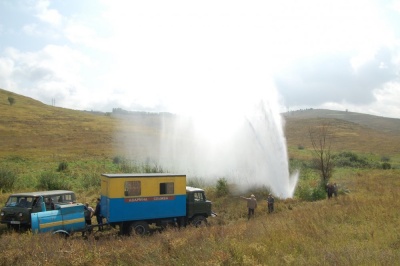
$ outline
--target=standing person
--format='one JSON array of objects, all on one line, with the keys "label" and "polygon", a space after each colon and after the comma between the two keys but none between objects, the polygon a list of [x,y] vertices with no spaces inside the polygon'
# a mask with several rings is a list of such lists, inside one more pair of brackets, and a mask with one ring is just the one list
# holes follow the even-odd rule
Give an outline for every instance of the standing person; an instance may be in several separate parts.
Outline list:
[{"label": "standing person", "polygon": [[333,186],[333,193],[336,198],[338,193],[338,188],[336,183],[334,183]]},{"label": "standing person", "polygon": [[249,197],[251,198],[247,198],[242,196],[240,197],[244,199],[247,201],[248,215],[248,220],[252,217],[254,217],[255,211],[255,210],[257,207],[257,201],[254,195],[253,194]]},{"label": "standing person", "polygon": [[333,185],[329,183],[328,182],[326,186],[326,190],[328,197],[329,200],[332,196],[333,192]]},{"label": "standing person", "polygon": [[274,210],[274,198],[271,193],[270,195],[269,193],[268,199],[267,197],[268,213],[272,213]]},{"label": "standing person", "polygon": [[[92,232],[92,228],[91,227],[92,223],[91,219],[93,216],[94,212],[95,212],[93,208],[88,205],[90,204],[86,202],[84,205],[84,210],[85,222],[88,227],[89,225],[88,232],[90,233]],[[82,232],[82,236],[86,235],[85,234],[85,232]]]},{"label": "standing person", "polygon": [[103,229],[103,225],[102,227],[103,222],[102,220],[101,211],[100,198],[97,198],[97,204],[94,212],[93,215],[96,216],[96,219],[99,226],[99,231],[102,231]]}]

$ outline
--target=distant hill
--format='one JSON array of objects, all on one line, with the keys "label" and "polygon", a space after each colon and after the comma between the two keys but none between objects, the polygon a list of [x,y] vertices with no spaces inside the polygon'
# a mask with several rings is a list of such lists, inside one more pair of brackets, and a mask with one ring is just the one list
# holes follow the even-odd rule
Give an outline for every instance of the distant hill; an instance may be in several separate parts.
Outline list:
[{"label": "distant hill", "polygon": [[[127,141],[134,142],[129,144],[135,154],[147,154],[152,151],[146,146],[153,143],[155,148],[160,140],[161,127],[173,123],[175,117],[170,114],[159,114],[139,112],[122,112],[108,113],[81,111],[46,105],[34,99],[0,89],[0,157],[15,156],[41,158],[45,160],[61,160],[62,158],[111,157],[118,155],[123,151]],[[300,146],[307,150],[311,148],[308,131],[311,126],[317,126],[324,122],[329,121],[332,125],[335,132],[336,141],[332,148],[337,151],[350,150],[381,155],[400,156],[400,120],[357,113],[314,109],[284,113],[286,137],[290,154]],[[8,97],[13,97],[15,101],[14,105],[9,104]]]},{"label": "distant hill", "polygon": [[[125,149],[126,141],[136,141],[128,144],[134,148],[134,154],[147,153],[148,149],[145,146],[149,138],[160,140],[158,136],[161,125],[160,119],[161,115],[141,112],[122,112],[118,109],[115,114],[89,111],[80,111],[47,105],[31,98],[0,89],[0,157],[18,156],[34,158],[44,160],[59,160],[71,158],[99,157],[108,158],[120,155]],[[11,106],[8,100],[10,96],[16,101]],[[169,115],[163,113],[163,117]],[[136,136],[133,140],[131,136]]]},{"label": "distant hill", "polygon": [[[113,131],[116,126],[116,122],[111,118],[104,115],[100,116],[80,111],[51,106],[42,103],[31,98],[0,89],[0,156],[16,156],[42,158],[77,156],[97,156],[111,153],[113,148],[112,139]],[[14,98],[15,102],[13,105],[9,105],[8,97]]]},{"label": "distant hill", "polygon": [[302,110],[288,112],[282,114],[286,118],[305,119],[324,118],[333,119],[337,119],[346,121],[358,124],[369,128],[383,131],[387,132],[400,133],[400,119],[390,118],[371,115],[353,112],[343,111],[338,111],[322,109],[308,109]]},{"label": "distant hill", "polygon": [[400,152],[400,119],[388,118],[358,113],[328,110],[322,109],[311,109],[307,110],[294,111],[282,114],[286,122],[285,130],[287,141],[289,146],[302,146],[310,149],[309,128],[327,123],[331,125],[335,135],[335,141],[332,146],[332,150],[345,151],[356,151],[366,153],[385,155],[394,155],[399,156]]}]

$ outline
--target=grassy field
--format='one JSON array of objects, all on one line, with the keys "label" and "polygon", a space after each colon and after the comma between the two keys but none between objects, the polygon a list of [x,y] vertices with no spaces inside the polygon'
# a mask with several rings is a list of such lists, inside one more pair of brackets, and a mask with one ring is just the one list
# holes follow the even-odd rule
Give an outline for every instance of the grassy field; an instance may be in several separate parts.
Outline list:
[{"label": "grassy field", "polygon": [[[373,162],[380,162],[382,157],[386,157],[395,169],[386,170],[378,169],[336,168],[332,180],[340,185],[340,194],[337,198],[309,202],[296,197],[285,200],[276,199],[275,213],[267,214],[263,191],[255,191],[260,204],[255,218],[247,222],[245,202],[234,196],[217,197],[214,187],[206,187],[207,197],[213,201],[213,209],[220,215],[209,219],[210,227],[203,228],[171,229],[145,237],[121,237],[113,230],[97,233],[84,240],[79,234],[66,239],[47,234],[36,235],[6,231],[4,225],[0,225],[0,265],[326,265],[397,265],[400,258],[399,210],[400,178],[400,158],[399,119],[389,120],[352,113],[352,120],[344,119],[345,112],[324,111],[318,114],[299,113],[286,114],[286,133],[290,160],[306,166],[312,159],[308,128],[330,120],[335,134],[333,152],[350,151]],[[51,172],[63,179],[77,192],[79,202],[89,201],[93,204],[99,193],[99,187],[90,183],[102,173],[122,171],[121,165],[113,162],[116,156],[124,156],[124,139],[133,134],[137,139],[135,152],[140,153],[148,150],[139,143],[146,143],[149,137],[159,137],[162,116],[147,114],[132,114],[134,123],[127,123],[123,116],[70,110],[46,105],[29,98],[0,90],[0,169],[10,169],[16,173],[17,179],[14,189],[20,191],[35,190],[43,172]],[[319,183],[317,171],[303,165],[299,186],[315,186]],[[60,162],[68,162],[68,170],[61,172],[56,172]],[[11,191],[0,194],[0,201],[4,203]],[[11,107],[6,99],[11,96],[16,100]]]},{"label": "grassy field", "polygon": [[227,219],[222,215],[210,220],[211,225],[206,228],[188,228],[180,230],[171,229],[146,237],[119,237],[112,231],[105,232],[97,238],[91,237],[87,241],[76,235],[67,240],[47,234],[40,235],[5,233],[1,236],[0,243],[2,265],[168,265],[397,265],[400,258],[399,211],[400,203],[398,199],[400,183],[397,170],[383,173],[379,171],[359,171],[341,179],[342,184],[349,188],[351,193],[328,200],[313,202],[301,202],[294,200],[279,201],[276,205],[276,212],[267,215],[265,203],[261,201],[254,220],[247,221],[245,213],[245,204],[237,199],[226,199],[214,208],[218,210],[222,205],[236,206],[235,210],[228,211],[237,213],[236,219]]}]

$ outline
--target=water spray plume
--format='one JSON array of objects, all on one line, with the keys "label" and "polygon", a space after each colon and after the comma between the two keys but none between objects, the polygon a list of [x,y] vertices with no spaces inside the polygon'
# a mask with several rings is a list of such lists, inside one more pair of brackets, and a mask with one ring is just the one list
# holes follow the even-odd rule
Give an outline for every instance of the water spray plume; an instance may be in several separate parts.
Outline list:
[{"label": "water spray plume", "polygon": [[226,178],[230,184],[235,184],[238,189],[244,191],[251,188],[268,187],[277,196],[283,198],[292,198],[298,178],[298,171],[290,176],[286,143],[283,130],[283,121],[277,107],[277,100],[272,93],[263,98],[259,93],[250,93],[251,97],[242,95],[230,98],[231,95],[227,95],[223,98],[216,98],[212,101],[203,101],[201,108],[194,106],[178,116],[173,125],[166,126],[163,130],[160,144],[159,163],[171,171],[186,173],[188,177],[198,177],[215,181],[220,178]]},{"label": "water spray plume", "polygon": [[[283,127],[283,121],[278,109],[278,98],[275,90],[270,90],[265,95],[265,89],[249,89],[245,91],[237,90],[229,94],[216,90],[212,93],[202,93],[196,90],[191,94],[186,91],[185,100],[171,101],[173,116],[146,116],[136,115],[126,116],[122,115],[125,128],[136,125],[147,125],[134,134],[129,131],[120,131],[117,142],[124,150],[124,155],[133,161],[154,162],[168,172],[187,174],[188,179],[192,178],[203,179],[214,185],[218,179],[224,178],[241,192],[256,188],[268,187],[274,195],[283,198],[292,198],[298,178],[298,172],[293,173],[290,177],[286,143]],[[160,117],[164,117],[160,125],[154,121],[159,121]],[[157,131],[144,131],[147,127]],[[162,129],[158,136],[159,125]]]}]

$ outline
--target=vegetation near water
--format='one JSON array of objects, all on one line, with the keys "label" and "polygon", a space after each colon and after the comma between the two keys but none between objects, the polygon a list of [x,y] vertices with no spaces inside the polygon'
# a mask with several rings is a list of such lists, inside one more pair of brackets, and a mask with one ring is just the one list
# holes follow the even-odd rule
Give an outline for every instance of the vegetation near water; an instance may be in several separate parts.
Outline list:
[{"label": "vegetation near water", "polygon": [[[391,120],[344,112],[330,112],[327,118],[322,119],[325,110],[305,110],[286,114],[286,133],[291,171],[300,169],[300,178],[294,197],[290,199],[276,199],[275,212],[268,215],[265,199],[270,189],[262,187],[247,192],[256,194],[259,203],[254,219],[247,220],[246,203],[234,194],[234,186],[223,176],[213,184],[207,184],[199,176],[188,181],[192,185],[204,187],[208,198],[213,202],[213,210],[219,215],[209,219],[210,226],[202,228],[170,228],[144,237],[132,236],[119,236],[115,228],[96,233],[84,239],[78,233],[67,239],[48,234],[35,235],[30,232],[15,232],[7,230],[5,225],[0,225],[0,265],[397,265],[400,258],[399,210],[400,180],[400,123],[398,119]],[[99,177],[101,173],[132,172],[162,172],[168,170],[151,162],[141,163],[126,159],[120,148],[121,143],[115,140],[116,131],[130,132],[139,136],[158,134],[157,115],[139,114],[148,120],[139,119],[132,125],[120,125],[117,115],[88,113],[48,106],[27,98],[0,89],[0,202],[4,203],[12,192],[54,189],[71,189],[75,191],[80,202],[88,202],[93,206],[100,192]],[[335,141],[332,145],[335,166],[331,181],[339,185],[339,196],[328,200],[325,192],[320,186],[320,175],[315,166],[312,150],[307,130],[309,126],[317,126],[328,119],[334,126]],[[12,106],[8,101],[9,96],[14,99]],[[142,152],[139,145],[136,152]]]}]

